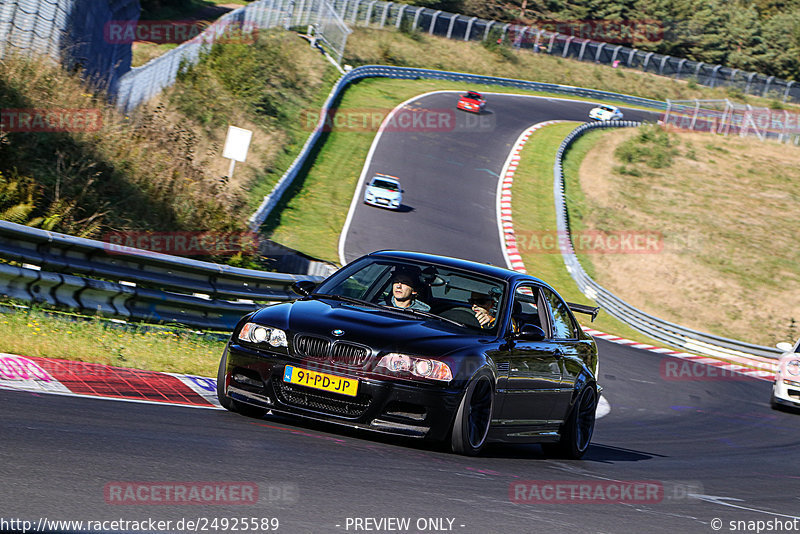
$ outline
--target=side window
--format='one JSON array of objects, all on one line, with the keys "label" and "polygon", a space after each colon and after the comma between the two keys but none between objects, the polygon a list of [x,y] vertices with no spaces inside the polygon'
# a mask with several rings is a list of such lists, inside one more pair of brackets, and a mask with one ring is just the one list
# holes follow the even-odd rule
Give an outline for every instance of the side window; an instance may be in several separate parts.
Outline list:
[{"label": "side window", "polygon": [[512,328],[516,331],[524,324],[530,324],[541,327],[546,330],[545,326],[542,322],[543,317],[540,316],[537,303],[539,291],[537,286],[532,286],[524,285],[518,287],[515,292],[512,308]]},{"label": "side window", "polygon": [[553,292],[545,288],[541,289],[549,306],[553,320],[553,339],[572,339],[577,337],[577,327],[565,303]]}]

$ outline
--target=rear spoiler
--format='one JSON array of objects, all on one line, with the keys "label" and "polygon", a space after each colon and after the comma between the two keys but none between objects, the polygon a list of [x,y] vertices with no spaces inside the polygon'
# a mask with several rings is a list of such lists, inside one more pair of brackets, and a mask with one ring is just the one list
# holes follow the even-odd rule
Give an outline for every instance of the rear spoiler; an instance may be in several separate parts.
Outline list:
[{"label": "rear spoiler", "polygon": [[601,307],[590,306],[586,305],[567,302],[568,308],[574,312],[586,314],[591,316],[591,321],[593,322],[597,315]]}]

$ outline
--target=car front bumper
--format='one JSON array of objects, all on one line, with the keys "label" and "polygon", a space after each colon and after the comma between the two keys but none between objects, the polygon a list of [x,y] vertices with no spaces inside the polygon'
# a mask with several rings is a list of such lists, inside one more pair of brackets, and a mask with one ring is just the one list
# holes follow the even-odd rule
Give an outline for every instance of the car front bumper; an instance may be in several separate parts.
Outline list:
[{"label": "car front bumper", "polygon": [[787,406],[800,408],[800,385],[800,381],[797,382],[799,385],[789,384],[782,380],[778,380],[774,385],[773,390],[773,398],[775,403]]},{"label": "car front bumper", "polygon": [[[277,412],[378,432],[434,440],[444,440],[448,434],[463,394],[461,390],[441,386],[437,384],[415,383],[403,380],[371,376],[359,369],[349,369],[311,360],[306,361],[288,356],[265,353],[236,345],[229,345],[226,375],[226,394],[235,400]],[[359,380],[358,395],[352,397],[284,382],[283,377],[286,364]]]},{"label": "car front bumper", "polygon": [[369,205],[390,209],[397,210],[401,206],[401,201],[397,200],[388,199],[379,197],[374,197],[373,199],[369,199],[365,197],[364,202]]}]

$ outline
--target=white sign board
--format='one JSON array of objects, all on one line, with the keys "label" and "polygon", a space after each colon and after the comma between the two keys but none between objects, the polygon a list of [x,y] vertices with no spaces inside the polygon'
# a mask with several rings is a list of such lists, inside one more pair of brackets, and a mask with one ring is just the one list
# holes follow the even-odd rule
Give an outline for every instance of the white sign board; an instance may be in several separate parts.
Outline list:
[{"label": "white sign board", "polygon": [[226,140],[223,152],[223,157],[241,162],[245,161],[252,135],[252,131],[229,125]]}]

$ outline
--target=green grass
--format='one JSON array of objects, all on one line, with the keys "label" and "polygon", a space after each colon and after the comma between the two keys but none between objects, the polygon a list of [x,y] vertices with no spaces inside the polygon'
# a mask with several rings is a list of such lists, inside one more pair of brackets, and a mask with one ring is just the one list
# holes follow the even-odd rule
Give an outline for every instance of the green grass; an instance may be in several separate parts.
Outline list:
[{"label": "green grass", "polygon": [[[565,122],[544,127],[532,134],[520,154],[520,163],[515,173],[512,191],[512,215],[519,249],[528,273],[545,281],[554,287],[566,301],[598,305],[582,294],[567,271],[562,256],[557,248],[545,244],[544,238],[556,236],[556,216],[553,192],[553,165],[558,147],[566,136],[581,123]],[[577,317],[582,324],[623,337],[659,345],[663,344],[642,334],[601,310],[594,322],[589,323],[582,315]],[[583,145],[591,145],[591,139],[584,138],[577,140],[574,151],[568,151],[565,160],[565,174],[569,175],[571,166],[582,159]],[[586,257],[578,256],[588,274]],[[572,220],[573,229],[578,221]]]}]

